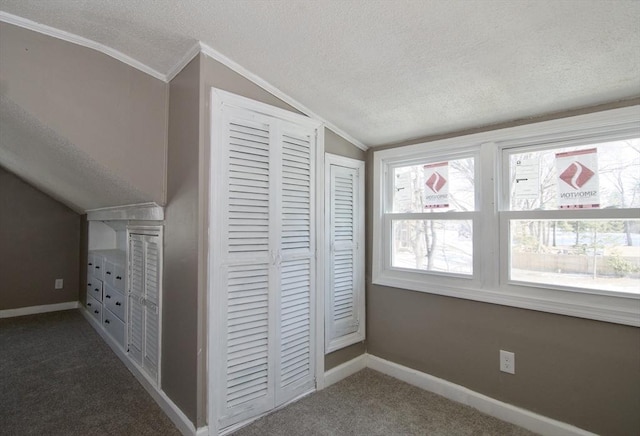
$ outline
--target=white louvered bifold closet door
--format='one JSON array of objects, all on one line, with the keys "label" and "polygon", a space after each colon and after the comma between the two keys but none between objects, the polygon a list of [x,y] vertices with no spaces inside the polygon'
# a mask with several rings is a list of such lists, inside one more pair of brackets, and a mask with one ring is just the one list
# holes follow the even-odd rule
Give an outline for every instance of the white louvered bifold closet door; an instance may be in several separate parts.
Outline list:
[{"label": "white louvered bifold closet door", "polygon": [[272,226],[274,210],[271,199],[275,194],[270,169],[272,159],[271,146],[273,133],[269,118],[253,114],[247,118],[242,112],[228,110],[225,114],[221,128],[225,129],[226,155],[226,189],[219,212],[223,216],[221,237],[222,246],[220,256],[221,266],[220,287],[217,291],[224,294],[218,313],[218,318],[224,320],[220,348],[223,365],[218,378],[221,397],[218,414],[220,427],[225,427],[270,410],[274,405],[273,364],[270,360],[275,327],[273,313],[275,309],[274,297],[269,292],[275,280],[273,264]]},{"label": "white louvered bifold closet door", "polygon": [[314,323],[313,299],[315,294],[315,243],[314,172],[313,157],[315,136],[313,130],[303,130],[293,125],[283,123],[282,132],[280,174],[281,172],[280,218],[279,279],[279,337],[276,383],[276,400],[278,404],[284,403],[314,387],[315,379],[312,327]]},{"label": "white louvered bifold closet door", "polygon": [[258,111],[225,105],[214,117],[214,126],[220,147],[212,149],[212,202],[211,233],[212,237],[211,286],[215,329],[210,353],[210,369],[213,376],[214,407],[218,430],[226,428],[260,415],[314,388],[315,382],[313,329],[315,320],[313,306],[315,274],[314,163],[316,135],[315,128],[305,127]]},{"label": "white louvered bifold closet door", "polygon": [[362,163],[347,163],[351,166],[344,166],[332,163],[329,165],[328,202],[327,206],[329,222],[328,230],[329,244],[329,257],[327,277],[327,295],[329,299],[327,307],[326,350],[330,352],[364,339],[364,299],[364,272],[362,244],[362,182],[359,178]]},{"label": "white louvered bifold closet door", "polygon": [[129,233],[129,272],[128,331],[128,353],[142,368],[153,381],[157,382],[158,376],[160,336],[160,294],[161,242],[158,235],[148,235]]}]

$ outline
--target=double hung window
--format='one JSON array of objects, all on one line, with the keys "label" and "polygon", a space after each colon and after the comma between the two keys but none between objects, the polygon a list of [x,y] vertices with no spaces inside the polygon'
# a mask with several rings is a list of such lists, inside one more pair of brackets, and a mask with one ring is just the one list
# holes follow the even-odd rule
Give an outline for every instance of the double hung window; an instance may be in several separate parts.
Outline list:
[{"label": "double hung window", "polygon": [[640,326],[640,107],[627,108],[374,152],[373,283],[388,286]]}]

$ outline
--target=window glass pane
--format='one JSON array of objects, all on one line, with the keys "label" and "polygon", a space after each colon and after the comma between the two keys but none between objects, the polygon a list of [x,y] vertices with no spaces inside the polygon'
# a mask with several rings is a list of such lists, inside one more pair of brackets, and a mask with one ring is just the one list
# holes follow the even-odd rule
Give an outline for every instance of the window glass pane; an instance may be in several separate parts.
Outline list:
[{"label": "window glass pane", "polygon": [[628,140],[609,142],[576,147],[570,147],[510,154],[510,210],[549,210],[565,208],[640,208],[640,137]]},{"label": "window glass pane", "polygon": [[400,213],[435,211],[475,211],[474,176],[474,158],[468,158],[435,162],[426,162],[422,164],[395,168],[393,174],[393,212]]},{"label": "window glass pane", "polygon": [[624,220],[580,220],[576,221],[564,220],[555,221],[545,220],[511,220],[510,225],[511,244],[510,263],[510,279],[519,281],[640,294],[640,219]]},{"label": "window glass pane", "polygon": [[472,220],[394,220],[392,224],[392,267],[471,275],[473,271]]}]

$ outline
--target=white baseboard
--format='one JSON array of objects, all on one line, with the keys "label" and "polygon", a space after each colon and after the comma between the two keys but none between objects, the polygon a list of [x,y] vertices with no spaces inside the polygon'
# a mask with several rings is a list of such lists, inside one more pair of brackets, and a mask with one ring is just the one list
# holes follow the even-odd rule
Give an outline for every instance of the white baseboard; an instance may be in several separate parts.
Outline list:
[{"label": "white baseboard", "polygon": [[79,301],[71,301],[62,303],[45,305],[33,306],[11,309],[0,310],[0,318],[7,318],[43,313],[75,309],[79,307]]},{"label": "white baseboard", "polygon": [[325,372],[324,376],[325,388],[340,381],[345,378],[350,376],[365,368],[367,364],[367,355],[363,354],[353,359],[335,367]]},{"label": "white baseboard", "polygon": [[206,426],[198,428],[195,434],[195,436],[207,436],[209,435],[208,428],[209,427]]},{"label": "white baseboard", "polygon": [[449,399],[472,407],[486,414],[542,435],[565,436],[595,436],[595,434],[576,427],[532,412],[489,397],[461,386],[433,376],[380,358],[366,353],[366,366],[370,368]]},{"label": "white baseboard", "polygon": [[196,430],[194,425],[174,402],[167,396],[165,392],[155,386],[139,368],[137,364],[130,358],[120,346],[84,308],[80,308],[81,312],[87,320],[134,376],[184,436],[203,436],[208,435],[208,430],[206,426]]}]

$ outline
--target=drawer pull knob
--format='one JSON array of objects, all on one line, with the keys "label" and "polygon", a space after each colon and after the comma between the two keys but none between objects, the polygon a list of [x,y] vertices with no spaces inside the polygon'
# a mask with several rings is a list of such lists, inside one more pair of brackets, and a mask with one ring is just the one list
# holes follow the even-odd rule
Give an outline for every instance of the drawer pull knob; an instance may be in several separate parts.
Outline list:
[{"label": "drawer pull knob", "polygon": [[111,272],[110,271],[106,271],[107,276],[108,275],[111,275]]},{"label": "drawer pull knob", "polygon": [[87,264],[90,266],[94,265],[90,262]]},{"label": "drawer pull knob", "polygon": [[91,307],[93,305],[91,303],[87,303],[87,306]]},{"label": "drawer pull knob", "polygon": [[110,322],[107,318],[105,321],[106,324],[110,324]]},{"label": "drawer pull knob", "polygon": [[121,303],[120,302],[116,302],[115,305],[117,306],[121,306]]},{"label": "drawer pull knob", "polygon": [[99,311],[98,310],[94,310],[94,313],[99,314]]},{"label": "drawer pull knob", "polygon": [[123,278],[120,276],[116,276],[117,281],[118,280],[121,280]]},{"label": "drawer pull knob", "polygon": [[94,268],[99,269],[100,269],[100,266],[97,266]]},{"label": "drawer pull knob", "polygon": [[90,283],[88,283],[88,287],[91,287],[93,285]]},{"label": "drawer pull knob", "polygon": [[99,292],[99,288],[95,288],[94,291]]},{"label": "drawer pull knob", "polygon": [[110,299],[111,297],[111,296],[107,294],[106,297],[106,298]]}]

